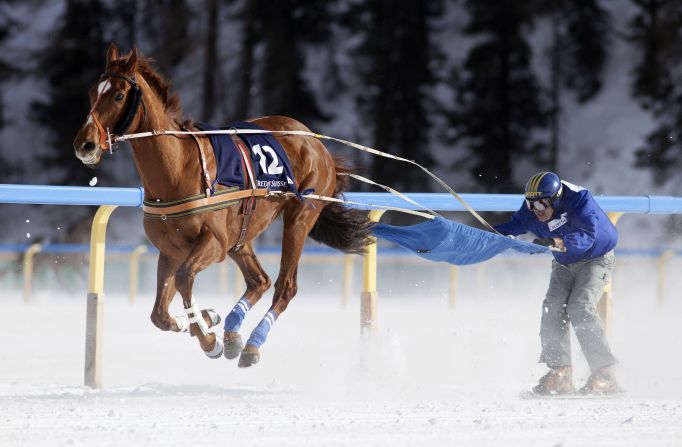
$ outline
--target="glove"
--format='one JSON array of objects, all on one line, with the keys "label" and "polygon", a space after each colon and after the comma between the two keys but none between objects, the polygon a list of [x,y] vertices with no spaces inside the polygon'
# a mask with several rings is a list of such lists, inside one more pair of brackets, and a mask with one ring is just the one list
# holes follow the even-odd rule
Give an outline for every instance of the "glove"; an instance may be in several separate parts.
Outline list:
[{"label": "glove", "polygon": [[548,247],[555,247],[555,242],[553,238],[537,238],[532,241],[535,244]]}]

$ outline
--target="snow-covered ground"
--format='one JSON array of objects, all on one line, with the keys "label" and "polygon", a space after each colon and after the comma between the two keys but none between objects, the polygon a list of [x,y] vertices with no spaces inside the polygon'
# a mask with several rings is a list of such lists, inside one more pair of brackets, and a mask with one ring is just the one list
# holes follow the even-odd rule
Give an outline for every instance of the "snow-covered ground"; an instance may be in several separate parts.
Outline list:
[{"label": "snow-covered ground", "polygon": [[[22,304],[20,292],[3,289],[0,334],[0,446],[123,445],[237,445],[280,446],[323,445],[412,446],[416,445],[531,446],[682,445],[682,371],[680,278],[667,277],[667,302],[657,307],[655,260],[622,260],[616,274],[612,346],[620,361],[618,377],[630,396],[615,400],[522,400],[517,397],[545,372],[537,362],[540,305],[547,278],[549,259],[539,257],[502,257],[481,267],[460,268],[457,304],[451,311],[447,302],[448,269],[438,264],[400,262],[382,265],[379,277],[378,329],[375,336],[364,339],[359,334],[359,303],[355,297],[345,308],[341,305],[339,269],[332,266],[302,266],[300,295],[277,322],[261,352],[261,363],[249,370],[239,370],[234,362],[206,359],[195,340],[186,335],[159,332],[148,319],[154,297],[146,291],[132,307],[109,279],[104,314],[103,390],[83,388],[85,292],[70,296],[39,285],[32,303]],[[232,296],[217,296],[214,278],[208,273],[196,289],[199,305],[218,308],[223,315],[231,306]],[[242,332],[247,334],[267,310],[270,294],[248,316]],[[578,386],[587,377],[586,365],[574,344]],[[679,270],[679,259],[669,266],[669,275]],[[176,299],[171,310],[180,314],[180,301]]]}]

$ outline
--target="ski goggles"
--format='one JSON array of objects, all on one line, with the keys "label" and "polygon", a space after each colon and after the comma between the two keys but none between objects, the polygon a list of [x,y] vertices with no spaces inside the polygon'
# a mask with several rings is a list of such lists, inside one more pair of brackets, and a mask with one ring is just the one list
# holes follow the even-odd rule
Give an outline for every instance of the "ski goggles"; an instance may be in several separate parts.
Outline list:
[{"label": "ski goggles", "polygon": [[544,198],[540,199],[534,200],[525,199],[526,205],[530,211],[536,210],[541,212],[552,206],[551,200],[548,198]]}]

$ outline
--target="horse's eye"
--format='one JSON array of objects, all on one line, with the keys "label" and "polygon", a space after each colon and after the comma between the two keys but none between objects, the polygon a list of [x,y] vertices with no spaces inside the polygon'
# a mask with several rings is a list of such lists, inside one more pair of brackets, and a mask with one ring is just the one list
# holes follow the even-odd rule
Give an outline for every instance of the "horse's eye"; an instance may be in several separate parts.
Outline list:
[{"label": "horse's eye", "polygon": [[120,101],[123,100],[124,96],[125,95],[121,92],[120,92],[116,94],[115,99],[116,101]]}]

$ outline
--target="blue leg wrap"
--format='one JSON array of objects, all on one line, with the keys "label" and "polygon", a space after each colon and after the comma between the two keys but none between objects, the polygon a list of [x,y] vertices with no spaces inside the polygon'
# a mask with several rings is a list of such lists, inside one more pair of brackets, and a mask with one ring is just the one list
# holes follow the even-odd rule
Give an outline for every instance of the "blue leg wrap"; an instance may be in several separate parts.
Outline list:
[{"label": "blue leg wrap", "polygon": [[259,324],[253,331],[248,339],[247,344],[259,347],[265,342],[268,334],[277,317],[274,311],[270,310],[266,314]]},{"label": "blue leg wrap", "polygon": [[224,328],[225,332],[237,332],[239,329],[243,321],[246,314],[251,307],[250,303],[243,297],[237,302],[237,303],[232,310],[227,316],[224,323]]}]

